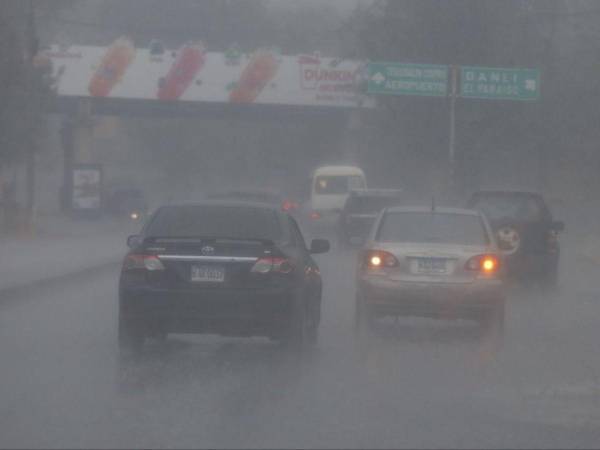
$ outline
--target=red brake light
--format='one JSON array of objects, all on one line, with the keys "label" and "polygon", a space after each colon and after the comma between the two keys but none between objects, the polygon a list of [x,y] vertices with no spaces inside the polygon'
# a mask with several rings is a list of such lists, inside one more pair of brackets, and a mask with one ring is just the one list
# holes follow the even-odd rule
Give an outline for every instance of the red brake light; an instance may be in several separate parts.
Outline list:
[{"label": "red brake light", "polygon": [[260,258],[254,265],[251,270],[252,273],[258,273],[262,274],[275,273],[288,274],[292,272],[293,266],[289,260],[285,258],[275,257],[269,257],[265,258]]},{"label": "red brake light", "polygon": [[375,250],[377,251],[370,251],[366,253],[365,262],[367,267],[372,269],[385,268],[389,268],[396,267],[399,263],[395,256],[389,252],[381,251]]},{"label": "red brake light", "polygon": [[282,210],[287,212],[288,211],[294,210],[298,209],[299,206],[298,203],[289,200],[285,200],[282,205]]},{"label": "red brake light", "polygon": [[485,274],[492,274],[497,272],[499,268],[500,264],[499,260],[496,256],[492,255],[478,255],[468,260],[465,266],[467,270],[475,271],[479,271]]},{"label": "red brake light", "polygon": [[317,220],[321,218],[321,216],[318,212],[314,211],[310,214],[310,218],[314,220]]},{"label": "red brake light", "polygon": [[158,257],[154,255],[149,255],[131,254],[126,256],[123,265],[123,270],[139,270],[158,271],[166,269]]}]

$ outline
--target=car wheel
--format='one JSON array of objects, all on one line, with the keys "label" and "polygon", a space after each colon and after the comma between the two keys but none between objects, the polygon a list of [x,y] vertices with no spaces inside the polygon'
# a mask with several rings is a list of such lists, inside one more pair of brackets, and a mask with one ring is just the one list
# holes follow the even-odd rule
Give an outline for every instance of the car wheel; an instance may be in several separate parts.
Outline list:
[{"label": "car wheel", "polygon": [[321,300],[320,295],[312,301],[309,315],[308,336],[309,345],[315,347],[318,341],[319,330],[321,311]]},{"label": "car wheel", "polygon": [[[303,350],[310,346],[311,340],[316,341],[316,336],[312,330],[311,329],[307,303],[302,293],[297,293],[293,299],[292,312],[290,323],[290,328],[288,332],[287,341],[290,347],[296,350]],[[311,337],[311,330],[313,333],[312,340]]]},{"label": "car wheel", "polygon": [[482,329],[484,336],[496,340],[500,340],[504,338],[505,322],[505,301],[503,300],[488,311],[482,319],[481,322]]},{"label": "car wheel", "polygon": [[357,293],[356,297],[355,312],[355,333],[357,337],[362,338],[368,337],[371,334],[373,326],[373,319],[372,315],[367,306],[362,295],[362,294]]},{"label": "car wheel", "polygon": [[550,266],[546,272],[542,274],[541,281],[541,286],[544,291],[551,291],[555,290],[558,286],[558,262],[555,262]]},{"label": "car wheel", "polygon": [[126,358],[138,355],[142,352],[142,350],[145,338],[143,331],[140,326],[120,316],[118,326],[118,343],[120,356]]}]

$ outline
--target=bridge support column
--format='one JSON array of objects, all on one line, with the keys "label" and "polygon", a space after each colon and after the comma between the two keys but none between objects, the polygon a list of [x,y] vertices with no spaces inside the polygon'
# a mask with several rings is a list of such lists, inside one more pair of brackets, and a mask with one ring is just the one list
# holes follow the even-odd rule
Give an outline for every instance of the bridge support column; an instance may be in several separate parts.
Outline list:
[{"label": "bridge support column", "polygon": [[61,192],[61,208],[64,213],[68,213],[72,211],[73,184],[73,168],[75,164],[84,163],[90,163],[93,161],[92,146],[92,140],[93,124],[91,112],[91,106],[88,100],[81,100],[78,104],[75,114],[65,117],[61,131],[61,138],[63,149],[63,180]]},{"label": "bridge support column", "polygon": [[92,146],[93,124],[93,120],[91,112],[91,103],[87,100],[81,100],[78,106],[73,132],[74,146],[74,163],[92,163]]}]

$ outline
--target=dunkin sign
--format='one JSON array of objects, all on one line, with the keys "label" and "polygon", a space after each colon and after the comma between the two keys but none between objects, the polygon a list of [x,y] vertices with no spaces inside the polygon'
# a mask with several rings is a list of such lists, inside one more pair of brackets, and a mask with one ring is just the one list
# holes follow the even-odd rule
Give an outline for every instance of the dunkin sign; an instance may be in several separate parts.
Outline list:
[{"label": "dunkin sign", "polygon": [[337,91],[354,92],[357,84],[359,71],[355,63],[350,67],[333,59],[329,59],[325,61],[318,56],[312,55],[300,55],[298,60],[300,71],[300,80],[302,89],[333,92]]}]

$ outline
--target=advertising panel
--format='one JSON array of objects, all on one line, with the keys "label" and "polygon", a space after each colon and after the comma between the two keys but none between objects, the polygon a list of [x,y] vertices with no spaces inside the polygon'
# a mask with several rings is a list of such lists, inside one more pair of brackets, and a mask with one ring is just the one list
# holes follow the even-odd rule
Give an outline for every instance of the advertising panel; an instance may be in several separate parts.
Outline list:
[{"label": "advertising panel", "polygon": [[108,47],[76,46],[63,47],[53,46],[45,53],[52,63],[54,87],[59,96],[154,100],[166,102],[212,102],[229,103],[349,107],[374,107],[374,100],[358,90],[365,75],[364,64],[358,61],[323,57],[318,54],[287,56],[267,47],[246,54],[234,48],[225,52],[208,52],[202,42],[190,42],[173,51],[159,47],[136,48],[130,39],[121,36]]},{"label": "advertising panel", "polygon": [[80,164],[74,166],[72,172],[72,197],[71,206],[73,211],[82,212],[99,213],[102,205],[102,171],[100,165],[92,164]]}]

